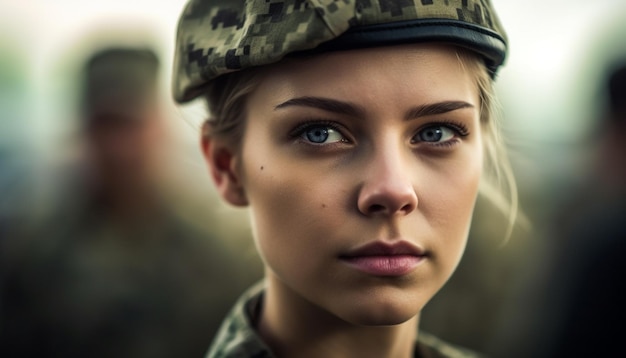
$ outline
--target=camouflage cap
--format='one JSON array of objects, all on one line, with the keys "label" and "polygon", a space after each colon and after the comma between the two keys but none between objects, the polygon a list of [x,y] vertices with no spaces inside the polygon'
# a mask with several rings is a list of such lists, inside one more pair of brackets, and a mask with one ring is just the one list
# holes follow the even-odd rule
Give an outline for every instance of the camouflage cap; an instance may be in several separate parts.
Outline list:
[{"label": "camouflage cap", "polygon": [[181,104],[200,96],[205,85],[220,75],[230,72],[277,62],[287,55],[295,53],[339,50],[430,41],[448,42],[473,50],[482,56],[491,74],[495,76],[498,68],[504,61],[507,49],[506,36],[489,0],[190,0],[179,21],[174,66],[173,91],[175,99]]}]

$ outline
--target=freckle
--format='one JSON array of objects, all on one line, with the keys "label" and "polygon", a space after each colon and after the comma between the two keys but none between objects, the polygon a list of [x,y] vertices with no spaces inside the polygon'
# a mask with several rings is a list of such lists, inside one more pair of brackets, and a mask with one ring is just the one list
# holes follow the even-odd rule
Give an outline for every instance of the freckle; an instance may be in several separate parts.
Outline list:
[{"label": "freckle", "polygon": [[326,208],[327,207],[326,204],[322,204],[322,208]]}]

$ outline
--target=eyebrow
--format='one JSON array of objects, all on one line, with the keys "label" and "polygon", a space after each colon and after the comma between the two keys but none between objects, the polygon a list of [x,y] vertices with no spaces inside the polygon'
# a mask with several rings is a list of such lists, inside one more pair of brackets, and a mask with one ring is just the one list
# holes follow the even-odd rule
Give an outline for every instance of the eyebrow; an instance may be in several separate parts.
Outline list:
[{"label": "eyebrow", "polygon": [[311,107],[334,113],[357,117],[363,117],[365,112],[363,108],[357,105],[347,102],[326,98],[305,96],[307,97],[301,97],[293,98],[276,106],[275,109],[280,109],[293,106]]},{"label": "eyebrow", "polygon": [[409,120],[427,116],[443,114],[457,110],[467,108],[475,108],[472,104],[462,101],[444,101],[430,104],[426,104],[415,107],[409,110],[406,115],[406,120]]},{"label": "eyebrow", "polygon": [[[361,107],[352,103],[343,101],[320,97],[316,97],[305,96],[290,99],[276,106],[275,110],[281,109],[292,106],[309,107],[315,108],[334,113],[356,117],[364,117],[366,111]],[[462,101],[444,101],[440,102],[421,105],[412,108],[406,112],[405,119],[408,120],[416,119],[421,117],[442,114],[465,108],[475,108],[472,104]]]}]

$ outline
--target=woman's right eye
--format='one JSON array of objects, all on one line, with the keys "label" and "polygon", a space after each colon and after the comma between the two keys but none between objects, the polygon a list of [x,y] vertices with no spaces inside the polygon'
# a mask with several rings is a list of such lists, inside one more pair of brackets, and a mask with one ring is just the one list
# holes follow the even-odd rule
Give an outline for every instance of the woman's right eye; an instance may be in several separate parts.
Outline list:
[{"label": "woman's right eye", "polygon": [[346,139],[339,131],[328,125],[311,125],[302,129],[300,133],[300,138],[311,143],[316,144],[327,144],[341,142],[345,142]]}]

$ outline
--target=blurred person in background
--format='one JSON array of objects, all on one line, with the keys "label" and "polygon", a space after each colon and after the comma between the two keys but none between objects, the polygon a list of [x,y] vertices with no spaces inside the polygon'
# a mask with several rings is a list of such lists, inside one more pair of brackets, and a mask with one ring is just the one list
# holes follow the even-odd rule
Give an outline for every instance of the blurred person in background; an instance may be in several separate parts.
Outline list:
[{"label": "blurred person in background", "polygon": [[156,55],[151,51],[116,49],[110,49],[93,56],[88,63],[83,102],[83,117],[86,122],[87,164],[85,172],[88,196],[84,197],[94,208],[94,214],[99,217],[109,216],[111,220],[122,227],[133,230],[149,230],[155,223],[150,220],[155,215],[154,211],[163,210],[163,205],[158,204],[159,196],[155,194],[156,188],[159,146],[166,138],[164,131],[162,115],[157,100],[157,79],[158,61]]},{"label": "blurred person in background", "polygon": [[608,81],[608,110],[602,121],[600,128],[599,149],[598,158],[599,168],[595,172],[598,181],[595,183],[595,187],[606,193],[604,196],[608,197],[610,202],[618,202],[622,203],[626,202],[626,61],[625,61],[611,71]]},{"label": "blurred person in background", "polygon": [[553,221],[548,231],[551,238],[549,250],[537,264],[535,273],[524,286],[520,300],[508,323],[500,334],[495,357],[535,357],[539,358],[592,357],[615,357],[624,355],[623,337],[626,332],[622,323],[626,320],[626,283],[624,276],[626,269],[626,61],[607,70],[608,75],[601,93],[606,95],[606,111],[597,117],[592,133],[593,158],[588,164],[587,176],[580,186],[570,192],[570,196],[554,216]]},{"label": "blurred person in background", "polygon": [[606,113],[598,118],[597,128],[592,134],[596,148],[586,184],[573,193],[571,202],[564,207],[554,228],[555,238],[554,259],[547,291],[551,296],[542,308],[549,322],[543,326],[548,328],[548,341],[537,344],[538,355],[545,357],[588,357],[595,356],[610,357],[624,355],[622,338],[626,332],[623,323],[626,319],[626,282],[623,277],[626,272],[626,180],[626,61],[609,70],[605,83],[608,107]]},{"label": "blurred person in background", "polygon": [[63,169],[63,181],[55,186],[56,197],[51,215],[33,224],[12,231],[10,254],[4,253],[0,286],[0,357],[201,357],[233,297],[249,282],[231,268],[229,251],[202,228],[182,219],[160,191],[164,158],[159,150],[168,141],[158,94],[159,60],[151,49],[112,47],[94,53],[86,63],[83,75],[81,109],[84,132],[85,151],[78,161]]}]

